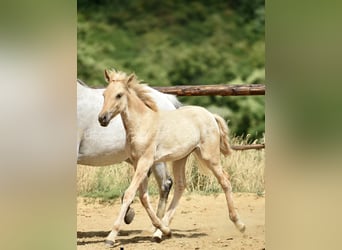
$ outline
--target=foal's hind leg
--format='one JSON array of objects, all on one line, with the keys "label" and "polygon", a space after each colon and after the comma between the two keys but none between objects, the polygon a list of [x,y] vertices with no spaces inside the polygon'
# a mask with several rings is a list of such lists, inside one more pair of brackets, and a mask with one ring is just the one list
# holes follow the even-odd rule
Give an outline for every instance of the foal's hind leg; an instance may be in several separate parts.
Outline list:
[{"label": "foal's hind leg", "polygon": [[232,194],[232,189],[228,174],[223,170],[221,166],[219,168],[213,167],[212,171],[218,180],[225,194],[229,212],[229,216],[231,220],[235,225],[240,232],[244,232],[246,227],[244,223],[240,220],[239,216],[234,206],[234,204]]},{"label": "foal's hind leg", "polygon": [[[185,171],[185,166],[187,158],[188,157],[186,157],[182,159],[177,161],[172,162],[173,171],[174,179],[174,195],[171,203],[169,206],[168,210],[164,216],[162,221],[164,225],[168,227],[174,215],[177,206],[186,186]],[[162,238],[162,233],[158,228],[154,233],[153,237],[156,241],[160,242]]]},{"label": "foal's hind leg", "polygon": [[171,178],[167,170],[166,164],[164,163],[157,163],[153,165],[152,170],[158,184],[159,190],[159,201],[157,211],[157,215],[161,220],[165,214],[165,210],[168,197],[170,191],[173,183]]},{"label": "foal's hind leg", "polygon": [[235,208],[233,199],[232,194],[232,189],[228,174],[222,169],[222,166],[220,162],[220,154],[211,154],[211,157],[206,157],[210,155],[207,155],[202,152],[195,151],[197,152],[194,153],[196,153],[200,161],[208,167],[213,173],[217,179],[221,186],[225,194],[227,204],[229,213],[230,220],[232,221],[240,232],[244,232],[245,231],[245,227],[244,223],[240,220],[239,216]]}]

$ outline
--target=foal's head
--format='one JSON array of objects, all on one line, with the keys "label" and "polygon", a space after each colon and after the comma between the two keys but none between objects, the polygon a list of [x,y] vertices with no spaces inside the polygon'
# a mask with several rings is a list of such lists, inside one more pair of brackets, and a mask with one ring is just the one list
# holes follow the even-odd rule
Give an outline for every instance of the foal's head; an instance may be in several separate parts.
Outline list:
[{"label": "foal's head", "polygon": [[125,73],[121,72],[105,70],[105,78],[108,83],[108,86],[104,92],[104,102],[102,110],[99,115],[98,120],[102,126],[107,126],[112,118],[113,118],[124,110],[127,105],[128,95],[134,93],[150,110],[157,111],[158,109],[156,104],[150,95],[148,89],[144,87],[144,85],[140,83],[134,74],[127,76]]},{"label": "foal's head", "polygon": [[137,79],[134,74],[127,76],[126,73],[107,70],[105,70],[104,75],[108,85],[103,94],[104,98],[104,101],[102,110],[99,114],[98,119],[102,126],[106,126],[109,124],[110,120],[123,111],[127,104],[127,95],[129,84],[133,81]]}]

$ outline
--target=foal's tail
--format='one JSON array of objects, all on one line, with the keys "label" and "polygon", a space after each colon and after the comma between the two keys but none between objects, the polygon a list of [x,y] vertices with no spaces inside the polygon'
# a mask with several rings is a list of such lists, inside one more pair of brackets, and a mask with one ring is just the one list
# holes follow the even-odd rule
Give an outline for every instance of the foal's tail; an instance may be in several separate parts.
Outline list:
[{"label": "foal's tail", "polygon": [[219,127],[220,137],[220,148],[222,154],[227,155],[231,154],[232,150],[229,144],[228,137],[229,130],[227,125],[223,118],[215,114],[213,114],[214,117]]}]

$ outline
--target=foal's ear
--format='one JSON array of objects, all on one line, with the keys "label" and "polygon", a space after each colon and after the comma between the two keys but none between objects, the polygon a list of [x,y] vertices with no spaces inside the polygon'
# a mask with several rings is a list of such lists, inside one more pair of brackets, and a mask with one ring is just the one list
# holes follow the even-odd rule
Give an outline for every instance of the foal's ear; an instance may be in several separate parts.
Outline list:
[{"label": "foal's ear", "polygon": [[110,80],[110,73],[108,69],[105,69],[104,72],[104,77],[105,79],[109,84]]},{"label": "foal's ear", "polygon": [[129,85],[135,77],[136,77],[134,73],[131,74],[127,77],[126,84]]}]

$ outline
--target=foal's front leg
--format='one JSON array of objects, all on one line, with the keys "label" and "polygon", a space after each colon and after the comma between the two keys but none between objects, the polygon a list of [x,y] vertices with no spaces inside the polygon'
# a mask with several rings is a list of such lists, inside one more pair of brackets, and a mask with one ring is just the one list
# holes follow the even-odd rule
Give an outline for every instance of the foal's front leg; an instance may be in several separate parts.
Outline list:
[{"label": "foal's front leg", "polygon": [[[124,218],[129,206],[133,200],[135,195],[138,188],[142,183],[145,178],[147,178],[148,171],[153,162],[152,158],[148,157],[143,157],[139,159],[135,169],[136,170],[134,174],[133,178],[129,186],[124,195],[121,208],[118,216],[113,226],[112,230],[107,237],[105,243],[108,245],[113,246],[115,243],[115,239],[119,231]],[[155,214],[154,212],[146,208],[144,202],[143,204],[149,215],[152,221],[153,225],[160,229],[164,234],[169,234],[170,232],[168,228],[163,227],[161,222]]]},{"label": "foal's front leg", "polygon": [[134,175],[130,184],[124,194],[120,211],[111,231],[107,237],[105,241],[106,245],[113,246],[115,243],[115,239],[119,231],[130,204],[131,204],[135,196],[137,190],[139,186],[146,177],[147,177],[148,171],[153,162],[148,159],[144,159],[146,160],[140,159],[137,165],[134,165],[135,171]]}]

